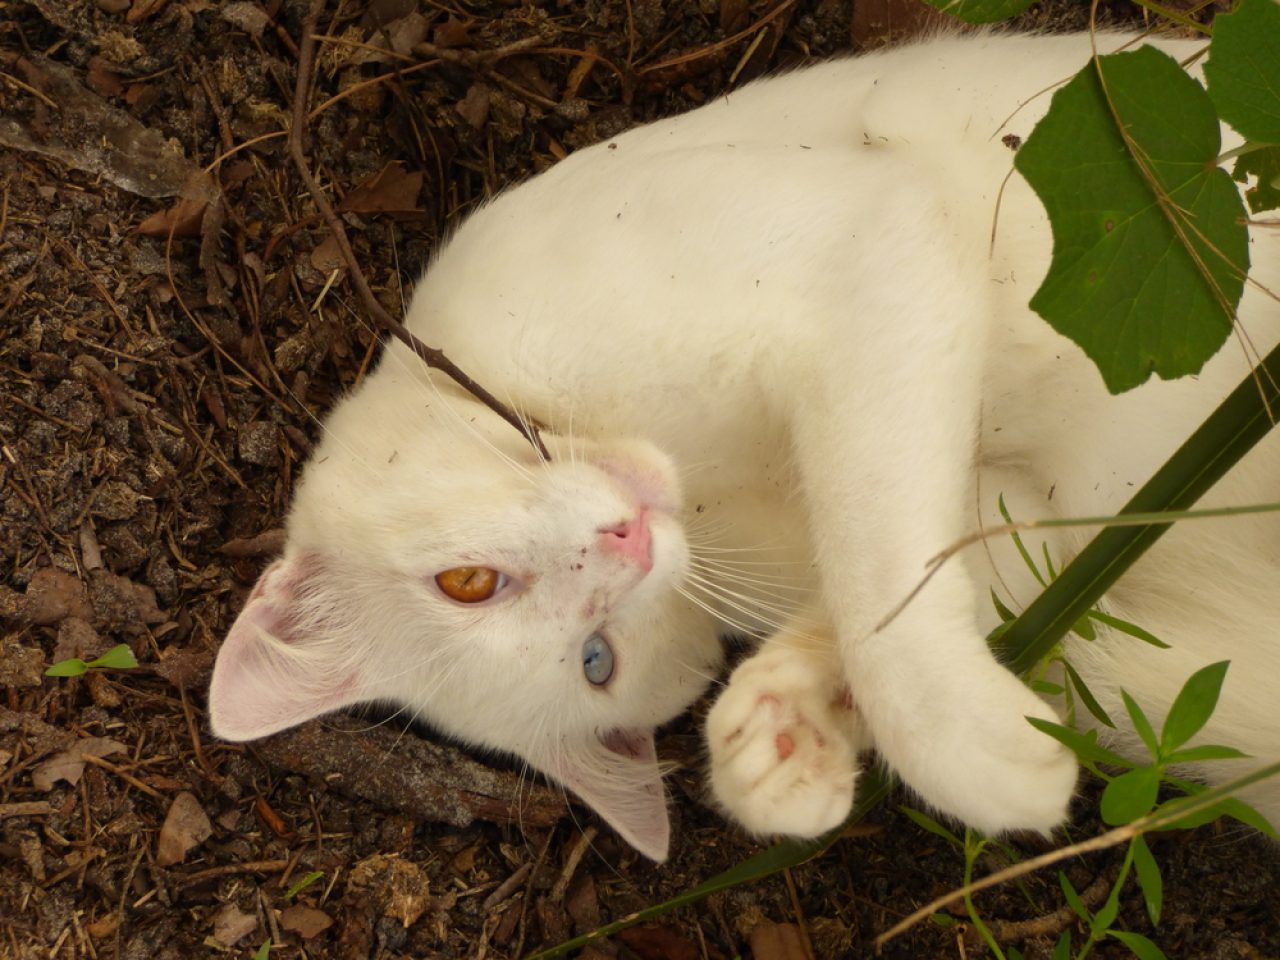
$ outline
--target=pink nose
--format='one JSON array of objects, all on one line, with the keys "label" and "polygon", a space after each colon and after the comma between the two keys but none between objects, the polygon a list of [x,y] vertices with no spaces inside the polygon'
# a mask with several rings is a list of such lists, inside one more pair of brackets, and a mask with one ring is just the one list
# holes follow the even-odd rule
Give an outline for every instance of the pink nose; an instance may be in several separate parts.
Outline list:
[{"label": "pink nose", "polygon": [[647,571],[652,568],[652,538],[646,509],[641,509],[639,513],[632,519],[616,526],[601,529],[599,533],[601,545],[607,550],[617,553],[634,561],[642,570]]}]

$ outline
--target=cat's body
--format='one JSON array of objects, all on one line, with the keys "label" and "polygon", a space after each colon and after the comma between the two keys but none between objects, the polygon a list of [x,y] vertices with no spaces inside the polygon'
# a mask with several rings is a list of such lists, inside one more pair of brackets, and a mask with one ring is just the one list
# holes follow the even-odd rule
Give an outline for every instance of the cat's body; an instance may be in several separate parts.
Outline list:
[{"label": "cat's body", "polygon": [[[954,559],[883,631],[872,629],[918,582],[930,557],[992,517],[1001,492],[1018,518],[1113,513],[1246,372],[1241,352],[1230,344],[1196,381],[1151,384],[1119,399],[1108,396],[1093,365],[1025,307],[1047,266],[1052,241],[1039,203],[1017,176],[1004,189],[994,247],[988,249],[997,196],[1013,160],[1002,134],[1026,135],[1048,103],[1031,95],[1070,76],[1089,55],[1086,37],[944,39],[765,81],[694,112],[580,152],[475,214],[444,249],[415,294],[407,323],[500,397],[548,427],[549,466],[510,428],[399,346],[334,414],[296,498],[285,557],[265,575],[221,652],[210,700],[216,732],[253,738],[356,700],[392,699],[466,741],[514,752],[582,794],[644,852],[661,857],[668,841],[650,731],[691,703],[716,669],[724,626],[777,635],[735,675],[710,718],[713,784],[726,807],[753,829],[816,834],[846,813],[855,775],[853,753],[870,741],[931,805],[985,829],[1048,828],[1062,818],[1076,777],[1073,759],[1021,718],[1052,715],[986,651],[992,584],[1021,605],[1035,596],[1028,572],[1003,541]],[[1228,742],[1269,761],[1280,754],[1280,650],[1272,621],[1280,582],[1280,521],[1267,517],[1181,526],[1112,593],[1109,607],[1175,645],[1169,652],[1110,635],[1073,658],[1111,708],[1121,683],[1158,717],[1191,671],[1218,658],[1235,661],[1207,742]],[[1211,499],[1239,503],[1280,499],[1280,446],[1266,441]],[[474,604],[451,600],[433,578],[444,570],[477,567],[501,573],[493,599]],[[1262,350],[1280,336],[1280,308],[1247,292],[1241,321]],[[1280,236],[1253,243],[1255,276],[1280,290]],[[1088,531],[1050,537],[1057,563],[1077,551]],[[1280,816],[1280,791],[1266,787],[1252,797]]]}]

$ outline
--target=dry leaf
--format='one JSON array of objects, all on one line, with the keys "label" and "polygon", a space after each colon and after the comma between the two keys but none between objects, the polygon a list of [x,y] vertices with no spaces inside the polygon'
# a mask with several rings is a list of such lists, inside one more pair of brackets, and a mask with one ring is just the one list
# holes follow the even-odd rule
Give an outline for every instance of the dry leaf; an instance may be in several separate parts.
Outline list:
[{"label": "dry leaf", "polygon": [[423,185],[424,176],[421,171],[407,172],[400,161],[392,161],[381,170],[351,190],[339,206],[341,212],[374,214],[390,212],[401,213],[418,212],[417,198]]},{"label": "dry leaf", "polygon": [[755,960],[809,960],[809,956],[805,948],[800,928],[794,924],[761,923],[751,931],[750,940],[751,949]]},{"label": "dry leaf", "polygon": [[182,861],[188,853],[212,834],[212,824],[193,794],[184,791],[175,797],[160,832],[157,842],[156,862],[161,866],[168,866]]},{"label": "dry leaf", "polygon": [[37,571],[32,577],[27,587],[22,615],[34,625],[53,625],[68,616],[75,616],[87,621],[93,619],[94,611],[88,600],[86,588],[75,576],[53,567],[46,567]]},{"label": "dry leaf", "polygon": [[302,904],[295,904],[282,911],[280,918],[280,924],[283,929],[296,933],[304,939],[312,939],[330,927],[334,921],[329,915],[319,909]]},{"label": "dry leaf", "polygon": [[142,235],[157,238],[166,238],[171,234],[175,237],[189,237],[199,235],[208,203],[204,200],[192,200],[182,199],[175,205],[151,215],[138,225],[137,230]]},{"label": "dry leaf", "polygon": [[410,861],[381,854],[375,854],[356,864],[348,877],[348,887],[367,889],[381,906],[383,916],[400,920],[405,928],[411,926],[430,905],[428,876],[422,868]]},{"label": "dry leaf", "polygon": [[667,926],[658,924],[645,924],[620,932],[616,937],[644,960],[701,960],[702,954],[696,943]]},{"label": "dry leaf", "polygon": [[78,784],[85,766],[84,756],[105,757],[118,753],[126,752],[125,746],[111,739],[102,737],[92,737],[77,741],[69,748],[36,767],[32,773],[32,782],[36,789],[43,791],[51,790],[57,781],[63,780],[72,785]]},{"label": "dry leaf", "polygon": [[221,947],[230,948],[258,927],[257,916],[242,911],[233,903],[223,907],[214,918],[212,937]]}]

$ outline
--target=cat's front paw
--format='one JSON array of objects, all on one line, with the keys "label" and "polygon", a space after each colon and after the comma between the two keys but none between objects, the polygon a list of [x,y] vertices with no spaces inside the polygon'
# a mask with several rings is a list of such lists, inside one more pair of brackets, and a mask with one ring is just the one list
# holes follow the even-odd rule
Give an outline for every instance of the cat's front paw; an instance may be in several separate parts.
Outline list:
[{"label": "cat's front paw", "polygon": [[734,819],[755,833],[814,837],[839,824],[851,809],[858,769],[855,750],[860,746],[859,718],[843,685],[833,681],[831,670],[821,669],[800,654],[775,649],[758,655],[738,668],[707,718],[707,735],[711,760],[711,787],[719,803]]},{"label": "cat's front paw", "polygon": [[[1078,776],[1076,757],[1058,742],[1031,726],[1025,717],[1058,720],[1052,710],[1013,675],[993,662],[985,676],[955,686],[934,700],[933,713],[941,722],[926,753],[913,744],[913,771],[899,768],[904,779],[930,804],[989,835],[1020,829],[1047,833],[1064,821]],[[943,703],[950,696],[952,704]]]}]

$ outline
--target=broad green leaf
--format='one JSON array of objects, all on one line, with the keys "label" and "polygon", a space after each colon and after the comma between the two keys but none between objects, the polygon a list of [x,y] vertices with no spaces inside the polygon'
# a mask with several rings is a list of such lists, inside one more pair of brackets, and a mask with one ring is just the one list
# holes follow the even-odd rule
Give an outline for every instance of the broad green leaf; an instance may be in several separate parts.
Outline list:
[{"label": "broad green leaf", "polygon": [[1160,640],[1148,631],[1132,623],[1110,615],[1097,610],[1091,610],[1087,615],[1114,630],[1141,640],[1153,646],[1163,649],[1169,649],[1170,645]]},{"label": "broad green leaf", "polygon": [[1153,758],[1158,758],[1160,754],[1159,744],[1152,726],[1139,705],[1126,691],[1121,690],[1122,699],[1136,731],[1148,749]]},{"label": "broad green leaf", "polygon": [[1132,841],[1134,866],[1147,910],[1153,926],[1158,926],[1162,909],[1163,897],[1163,882],[1160,870],[1143,836],[1138,834]]},{"label": "broad green leaf", "polygon": [[1072,948],[1071,929],[1065,929],[1062,934],[1054,949],[1051,960],[1071,960],[1072,954]]},{"label": "broad green leaf", "polygon": [[1103,821],[1112,827],[1128,823],[1149,813],[1155,806],[1162,775],[1158,767],[1138,767],[1122,774],[1111,781],[1104,790],[1100,805],[1100,810]]},{"label": "broad green leaf", "polygon": [[69,677],[82,675],[87,671],[88,665],[84,660],[77,658],[71,658],[57,662],[45,670],[45,675],[53,677]]},{"label": "broad green leaf", "polygon": [[272,943],[272,941],[269,937],[254,954],[254,960],[268,960]]},{"label": "broad green leaf", "polygon": [[1208,59],[1204,67],[1209,93],[1221,117],[1246,139],[1280,145],[1280,53],[1276,45],[1280,32],[1280,7],[1272,0],[1242,0],[1233,11],[1215,17]]},{"label": "broad green leaf", "polygon": [[1107,727],[1114,728],[1115,724],[1088,688],[1084,681],[1070,664],[1064,660],[1063,665],[1074,690],[1092,716]]},{"label": "broad green leaf", "polygon": [[1025,718],[1037,729],[1059,741],[1073,751],[1079,759],[1099,763],[1105,763],[1127,768],[1134,766],[1130,761],[1097,743],[1097,733],[1094,729],[1083,733],[1056,723],[1033,717]]},{"label": "broad green leaf", "polygon": [[1165,759],[1168,764],[1179,763],[1201,762],[1211,760],[1247,758],[1249,755],[1230,747],[1215,745],[1203,745],[1183,750],[1177,750],[1169,754]]},{"label": "broad green leaf", "polygon": [[999,22],[1020,14],[1030,6],[1033,0],[925,0],[937,9],[967,23],[978,24]]},{"label": "broad green leaf", "polygon": [[926,814],[922,812],[904,805],[900,805],[899,810],[920,827],[925,830],[943,839],[959,848],[963,848],[964,842],[953,832]]},{"label": "broad green leaf", "polygon": [[1280,146],[1270,146],[1238,156],[1233,167],[1233,178],[1240,183],[1247,183],[1251,176],[1257,179],[1255,185],[1247,189],[1245,195],[1251,212],[1255,214],[1269,210],[1280,209]]},{"label": "broad green leaf", "polygon": [[132,669],[137,667],[138,663],[130,647],[126,644],[118,644],[99,657],[89,662],[86,666],[90,668],[98,667],[120,669]]},{"label": "broad green leaf", "polygon": [[1132,953],[1141,960],[1167,960],[1167,958],[1155,943],[1143,935],[1131,932],[1111,930],[1109,935],[1119,940],[1127,946]]},{"label": "broad green leaf", "polygon": [[[1249,261],[1243,205],[1229,176],[1213,164],[1220,150],[1219,122],[1205,90],[1170,57],[1148,46],[1137,50],[1098,58],[1055,94],[1050,109],[1015,155],[1015,165],[1043,201],[1052,227],[1054,247],[1050,269],[1030,305],[1056,329],[1078,343],[1097,365],[1109,390],[1118,393],[1144,383],[1153,372],[1168,379],[1197,372],[1226,340]],[[1136,161],[1116,122],[1122,124],[1142,163]]]},{"label": "broad green leaf", "polygon": [[1162,730],[1161,741],[1162,757],[1174,751],[1201,730],[1216,708],[1221,689],[1230,661],[1221,661],[1200,669],[1187,680],[1170,708]]},{"label": "broad green leaf", "polygon": [[1092,922],[1092,915],[1064,872],[1059,871],[1058,875],[1060,886],[1068,903],[1077,916],[1087,923]]}]

